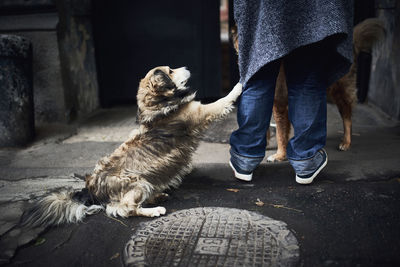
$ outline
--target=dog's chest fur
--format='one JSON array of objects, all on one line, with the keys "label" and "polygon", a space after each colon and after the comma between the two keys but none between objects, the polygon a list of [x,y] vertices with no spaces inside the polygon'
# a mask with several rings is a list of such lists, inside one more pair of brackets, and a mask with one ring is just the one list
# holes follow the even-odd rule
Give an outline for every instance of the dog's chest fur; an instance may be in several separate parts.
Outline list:
[{"label": "dog's chest fur", "polygon": [[176,115],[147,125],[136,135],[126,141],[109,156],[102,159],[98,162],[92,175],[87,177],[86,183],[89,190],[102,202],[117,201],[127,192],[133,189],[137,186],[148,187],[145,191],[156,192],[161,192],[171,187],[175,187],[179,186],[183,177],[191,171],[191,165],[192,155],[199,143],[199,137],[206,125],[199,125],[184,116],[180,116],[178,111]]}]

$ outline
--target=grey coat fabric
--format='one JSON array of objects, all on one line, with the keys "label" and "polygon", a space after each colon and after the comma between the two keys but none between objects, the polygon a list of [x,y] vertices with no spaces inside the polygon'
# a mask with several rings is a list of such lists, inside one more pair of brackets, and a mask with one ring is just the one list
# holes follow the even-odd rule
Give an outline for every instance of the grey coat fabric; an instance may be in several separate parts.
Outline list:
[{"label": "grey coat fabric", "polygon": [[263,66],[286,55],[295,49],[303,46],[321,41],[321,45],[326,46],[328,55],[326,63],[331,65],[328,71],[329,83],[334,82],[347,72],[352,61],[353,0],[234,0],[234,16],[238,28],[239,52],[239,59],[240,83],[245,84]]}]

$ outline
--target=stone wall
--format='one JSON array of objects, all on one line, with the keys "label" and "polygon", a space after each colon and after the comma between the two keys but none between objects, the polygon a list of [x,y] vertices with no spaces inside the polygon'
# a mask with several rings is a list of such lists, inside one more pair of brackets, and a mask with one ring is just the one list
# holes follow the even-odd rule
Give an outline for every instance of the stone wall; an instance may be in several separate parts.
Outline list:
[{"label": "stone wall", "polygon": [[[31,13],[31,9],[25,7],[25,1],[16,1],[14,2],[0,0],[0,7],[4,12],[7,11],[7,14],[0,14],[0,33],[6,33],[26,37],[31,40],[33,49],[33,79],[35,120],[38,122],[52,122],[57,121],[62,122],[66,122],[67,118],[64,93],[62,83],[56,28],[58,21],[58,16],[54,7],[53,11],[46,8],[46,13]],[[34,10],[37,11],[38,5]],[[18,6],[19,2],[22,5]],[[25,12],[18,12],[21,10]]]},{"label": "stone wall", "polygon": [[385,40],[379,44],[373,52],[370,83],[368,96],[369,102],[377,106],[395,120],[400,120],[400,2],[395,0],[389,0],[385,1],[377,1],[377,16],[385,22],[387,32]]},{"label": "stone wall", "polygon": [[35,118],[36,123],[49,122],[65,123],[85,115],[98,108],[99,104],[98,95],[98,90],[91,25],[90,10],[90,0],[0,0],[0,33],[14,34],[29,38],[33,46],[33,79]]},{"label": "stone wall", "polygon": [[99,107],[99,100],[97,76],[94,49],[94,44],[91,19],[91,0],[57,0],[56,3],[59,16],[58,32],[59,50],[61,62],[61,67],[63,75],[63,85],[66,90],[65,95],[72,117],[81,117],[91,112]]},{"label": "stone wall", "polygon": [[32,79],[32,47],[30,41],[26,38],[20,36],[0,34],[0,147],[7,146],[14,146],[25,145],[33,139],[34,135],[34,123]]}]

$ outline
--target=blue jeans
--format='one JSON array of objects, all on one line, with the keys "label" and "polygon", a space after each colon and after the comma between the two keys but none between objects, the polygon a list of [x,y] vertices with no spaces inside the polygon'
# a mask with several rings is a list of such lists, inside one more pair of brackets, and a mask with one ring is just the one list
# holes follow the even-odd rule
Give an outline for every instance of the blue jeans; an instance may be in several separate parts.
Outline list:
[{"label": "blue jeans", "polygon": [[[314,159],[320,157],[314,157],[318,150],[324,147],[326,142],[326,122],[327,110],[326,97],[327,79],[325,67],[328,62],[324,62],[323,48],[315,45],[299,48],[283,58],[288,89],[289,119],[294,129],[294,137],[290,139],[287,149],[287,156],[297,174],[312,171],[303,169],[309,166],[315,166],[317,162],[310,162]],[[231,152],[231,162],[245,172],[252,172],[259,164],[265,156],[266,140],[266,133],[270,123],[276,82],[281,60],[277,60],[267,64],[246,83],[238,103],[237,118],[239,129],[233,132],[230,138]]]}]

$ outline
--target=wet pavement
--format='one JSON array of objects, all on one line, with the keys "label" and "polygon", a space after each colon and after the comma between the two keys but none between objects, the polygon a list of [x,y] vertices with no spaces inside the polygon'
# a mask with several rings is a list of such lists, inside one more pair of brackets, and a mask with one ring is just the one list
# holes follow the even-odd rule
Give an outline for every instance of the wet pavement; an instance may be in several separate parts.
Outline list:
[{"label": "wet pavement", "polygon": [[[358,105],[354,113],[353,144],[349,152],[341,152],[337,150],[342,130],[341,121],[335,106],[328,104],[328,136],[326,148],[329,156],[328,165],[311,185],[304,186],[295,183],[293,171],[288,162],[274,163],[263,162],[255,172],[253,182],[247,183],[235,180],[227,163],[229,156],[228,140],[230,131],[236,127],[234,114],[211,128],[204,138],[194,158],[194,169],[178,189],[169,192],[169,199],[161,204],[167,208],[167,215],[159,219],[136,217],[127,219],[107,217],[103,212],[89,217],[81,223],[50,228],[41,234],[33,233],[15,241],[10,234],[27,202],[43,195],[49,190],[59,187],[70,186],[78,188],[84,184],[82,176],[92,170],[97,160],[114,150],[136,125],[135,120],[136,107],[124,107],[100,111],[81,123],[68,126],[46,125],[39,127],[37,141],[25,149],[0,149],[0,239],[2,260],[8,257],[4,253],[7,246],[28,243],[18,248],[9,263],[2,262],[9,266],[119,266],[130,263],[124,250],[151,224],[171,216],[176,218],[189,211],[182,219],[193,223],[197,220],[205,224],[209,218],[219,229],[226,224],[220,222],[239,220],[242,216],[234,216],[230,219],[224,214],[244,214],[239,233],[247,233],[248,236],[221,234],[217,230],[204,232],[197,228],[184,227],[195,239],[188,248],[190,257],[177,253],[186,239],[160,235],[154,227],[148,231],[148,240],[141,247],[148,267],[158,260],[157,266],[197,266],[263,266],[268,266],[268,256],[254,251],[272,244],[272,239],[260,242],[252,247],[243,243],[234,254],[229,254],[234,244],[257,232],[252,216],[271,219],[280,223],[290,232],[299,248],[295,266],[400,266],[400,260],[400,146],[400,127],[398,123],[388,120],[382,113],[367,105]],[[205,216],[203,211],[196,217],[191,215],[196,208],[207,210],[212,207],[218,211],[212,216]],[[156,257],[153,249],[156,243],[165,252]],[[214,252],[202,253],[204,241],[208,250],[215,244]],[[273,154],[274,144],[273,139],[266,154]],[[207,261],[192,260],[194,254],[199,259],[202,254]],[[174,233],[186,232],[178,227]],[[134,266],[139,266],[144,263],[139,261]]]}]

